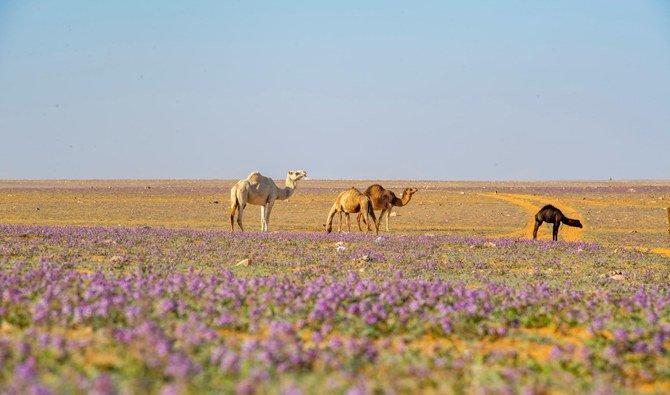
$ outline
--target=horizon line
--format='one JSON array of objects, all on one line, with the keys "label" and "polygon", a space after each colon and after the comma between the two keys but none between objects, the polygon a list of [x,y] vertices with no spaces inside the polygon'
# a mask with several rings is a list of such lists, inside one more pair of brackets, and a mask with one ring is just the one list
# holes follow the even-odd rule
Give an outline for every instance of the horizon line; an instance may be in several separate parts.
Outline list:
[{"label": "horizon line", "polygon": [[[524,183],[543,182],[566,182],[589,183],[605,183],[610,182],[614,183],[635,182],[655,182],[670,183],[670,178],[665,179],[647,178],[613,179],[571,179],[567,178],[545,179],[428,179],[418,178],[414,179],[410,178],[386,179],[382,178],[365,178],[361,179],[353,178],[310,178],[303,181],[354,181],[358,182],[369,181],[391,181],[389,182],[402,181],[435,182],[469,182],[476,183],[499,182],[520,182]],[[46,181],[67,182],[117,181],[224,181],[241,180],[245,178],[8,178],[4,179],[0,179],[0,182],[42,182]]]}]

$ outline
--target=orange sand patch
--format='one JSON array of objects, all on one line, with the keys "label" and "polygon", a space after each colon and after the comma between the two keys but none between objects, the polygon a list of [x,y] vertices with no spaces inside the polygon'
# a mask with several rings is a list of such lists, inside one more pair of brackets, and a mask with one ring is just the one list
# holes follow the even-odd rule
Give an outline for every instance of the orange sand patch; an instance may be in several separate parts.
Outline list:
[{"label": "orange sand patch", "polygon": [[[59,334],[64,336],[70,339],[76,339],[80,340],[85,339],[90,339],[94,336],[94,332],[92,327],[84,327],[71,329],[67,329],[58,327],[53,327],[50,331],[55,334]],[[0,325],[0,334],[10,334],[22,331],[23,330],[4,321]]]},{"label": "orange sand patch", "polygon": [[[552,204],[560,208],[565,215],[571,218],[580,219],[584,225],[584,221],[578,211],[564,203],[552,197],[518,194],[488,193],[483,193],[482,196],[504,201],[518,206],[524,209],[529,219],[521,230],[517,230],[501,236],[514,237],[532,237],[534,225],[534,217],[538,210],[546,204]],[[583,237],[584,228],[578,228],[566,226],[562,226],[560,233],[565,240],[570,241],[580,241]],[[545,230],[547,228],[543,226],[538,233],[538,238],[551,238],[551,234]]]},{"label": "orange sand patch", "polygon": [[530,358],[539,361],[545,361],[549,360],[553,345],[547,344],[543,344],[507,337],[506,337],[480,343],[479,351],[484,354],[488,354],[492,352],[498,352],[502,351],[507,352],[513,352],[523,357]]},{"label": "orange sand patch", "polygon": [[93,335],[93,328],[91,327],[80,327],[82,328],[78,328],[67,330],[65,334],[67,338],[74,339],[89,339],[94,336]]},{"label": "orange sand patch", "polygon": [[[452,336],[439,336],[429,333],[413,338],[392,335],[375,341],[379,343],[390,342],[389,348],[393,350],[410,349],[417,350],[426,355],[431,355],[440,350],[446,350],[453,349],[460,353],[473,353],[485,355],[494,352],[512,352],[523,358],[529,358],[545,362],[549,360],[552,348],[556,345],[562,345],[571,344],[579,350],[592,336],[586,327],[560,329],[553,327],[546,327],[542,328],[523,328],[513,332],[509,336],[497,338],[486,338],[468,341]],[[266,329],[262,329],[258,332],[252,333],[229,329],[220,329],[216,331],[223,337],[228,337],[240,340],[259,340],[267,338],[269,333]],[[298,331],[298,337],[309,347],[324,347],[332,336],[342,337],[347,337],[337,333],[332,333],[319,343],[313,342],[312,337],[314,332],[310,329],[303,329]],[[542,338],[537,340],[531,338],[533,336]]]},{"label": "orange sand patch", "polygon": [[656,393],[654,394],[670,393],[670,381],[654,381],[656,382],[643,383],[636,385],[635,388],[638,391],[642,393]]},{"label": "orange sand patch", "polygon": [[670,257],[670,248],[666,248],[658,247],[652,248],[637,246],[639,247],[626,247],[626,249],[631,250],[638,252],[645,253],[652,253],[668,257]]},{"label": "orange sand patch", "polygon": [[11,334],[16,331],[16,327],[12,325],[5,321],[3,321],[0,325],[0,334],[6,335]]},{"label": "orange sand patch", "polygon": [[461,339],[449,337],[436,337],[432,335],[425,335],[407,342],[400,338],[395,338],[391,340],[391,347],[394,349],[407,348],[419,350],[424,354],[430,355],[441,349],[455,349],[459,353],[472,353],[482,355],[486,355],[494,352],[513,353],[523,358],[531,358],[538,361],[545,361],[549,360],[553,344],[543,344],[528,340],[511,337],[489,338],[473,341],[465,341]]},{"label": "orange sand patch", "polygon": [[577,327],[564,329],[560,329],[553,327],[545,327],[541,328],[524,328],[520,330],[522,334],[538,336],[563,343],[571,344],[577,346],[582,345],[593,336],[586,327]]},{"label": "orange sand patch", "polygon": [[[516,237],[532,237],[532,233],[534,226],[534,216],[539,209],[545,204],[552,204],[558,207],[569,217],[579,219],[584,224],[584,228],[578,228],[566,226],[562,226],[560,233],[566,241],[578,241],[582,239],[586,226],[585,222],[579,212],[570,206],[554,198],[550,197],[518,194],[486,193],[480,195],[514,204],[524,209],[528,215],[529,219],[521,230],[514,231],[501,236]],[[670,258],[670,248],[666,248],[658,247],[654,248],[638,247],[633,247],[634,250],[642,252],[653,253],[665,256]],[[538,238],[551,238],[550,233],[546,231],[547,227],[541,227],[538,233]],[[650,233],[653,233],[654,229],[649,229]]]},{"label": "orange sand patch", "polygon": [[663,248],[659,247],[657,248],[651,248],[650,251],[654,253],[670,257],[670,248]]},{"label": "orange sand patch", "polygon": [[99,352],[92,350],[89,352],[87,352],[85,356],[86,364],[105,368],[112,368],[121,366],[121,361],[118,355],[106,352]]},{"label": "orange sand patch", "polygon": [[219,335],[225,338],[234,338],[242,340],[257,340],[266,338],[268,334],[267,330],[263,331],[260,333],[252,333],[240,331],[232,329],[218,329],[217,332]]},{"label": "orange sand patch", "polygon": [[[485,355],[494,352],[512,352],[524,358],[531,358],[535,360],[545,362],[549,360],[552,348],[556,345],[565,345],[569,344],[575,346],[576,350],[582,347],[592,336],[586,327],[579,327],[564,329],[558,329],[554,327],[545,327],[543,328],[522,328],[516,334],[522,336],[509,336],[497,338],[487,338],[474,341],[465,341],[461,339],[450,337],[437,337],[431,334],[427,334],[418,338],[406,341],[399,337],[391,339],[392,347],[397,349],[402,346],[419,350],[424,353],[431,354],[440,349],[454,348],[460,352],[472,352]],[[547,340],[534,340],[529,336],[536,336]]]}]

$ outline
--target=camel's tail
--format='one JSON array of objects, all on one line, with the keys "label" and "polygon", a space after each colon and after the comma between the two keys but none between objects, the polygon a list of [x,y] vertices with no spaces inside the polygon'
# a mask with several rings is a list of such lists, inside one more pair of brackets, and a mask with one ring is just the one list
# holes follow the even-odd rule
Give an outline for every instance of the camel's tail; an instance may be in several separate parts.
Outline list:
[{"label": "camel's tail", "polygon": [[239,206],[239,203],[237,199],[237,189],[235,186],[231,188],[230,195],[230,200],[231,204],[230,211],[230,219],[231,231],[234,231],[234,220],[236,212]]}]

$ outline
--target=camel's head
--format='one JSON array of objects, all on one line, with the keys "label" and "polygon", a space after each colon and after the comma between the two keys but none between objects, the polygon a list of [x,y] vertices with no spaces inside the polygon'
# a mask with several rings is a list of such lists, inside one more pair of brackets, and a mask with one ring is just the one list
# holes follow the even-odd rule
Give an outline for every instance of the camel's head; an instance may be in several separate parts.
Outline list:
[{"label": "camel's head", "polygon": [[416,188],[405,188],[403,192],[403,194],[405,194],[411,196],[419,190]]},{"label": "camel's head", "polygon": [[297,181],[303,178],[307,177],[307,172],[303,170],[293,170],[288,172],[287,178],[291,180],[292,181]]}]

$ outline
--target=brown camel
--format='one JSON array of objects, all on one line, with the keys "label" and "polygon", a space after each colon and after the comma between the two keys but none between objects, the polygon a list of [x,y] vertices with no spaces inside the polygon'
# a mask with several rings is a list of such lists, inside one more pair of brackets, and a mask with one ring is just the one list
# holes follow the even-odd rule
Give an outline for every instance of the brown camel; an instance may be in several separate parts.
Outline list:
[{"label": "brown camel", "polygon": [[552,237],[553,241],[557,241],[558,232],[561,223],[574,227],[582,228],[583,226],[579,220],[566,217],[559,209],[551,205],[546,205],[541,208],[535,216],[535,224],[533,232],[533,239],[537,239],[537,233],[539,228],[543,222],[552,223],[553,227]]},{"label": "brown camel", "polygon": [[327,233],[332,232],[332,224],[333,218],[336,213],[339,213],[339,217],[338,232],[341,232],[342,222],[342,213],[344,213],[346,217],[348,230],[350,231],[350,219],[349,215],[352,213],[361,213],[368,222],[370,216],[375,224],[375,233],[378,234],[378,226],[371,201],[369,197],[363,194],[358,190],[353,187],[348,190],[341,192],[334,203],[328,215],[326,226]]},{"label": "brown camel", "polygon": [[[380,216],[379,214],[377,228],[381,223],[381,221],[386,213],[386,231],[389,231],[389,219],[393,206],[402,207],[409,203],[413,194],[417,192],[417,188],[405,188],[400,199],[392,191],[384,189],[381,185],[375,184],[367,188],[364,194],[370,198],[373,204],[373,210],[381,210]],[[361,214],[359,213],[357,217],[357,221],[360,229]],[[368,230],[371,230],[368,222],[364,221],[368,227]]]}]

